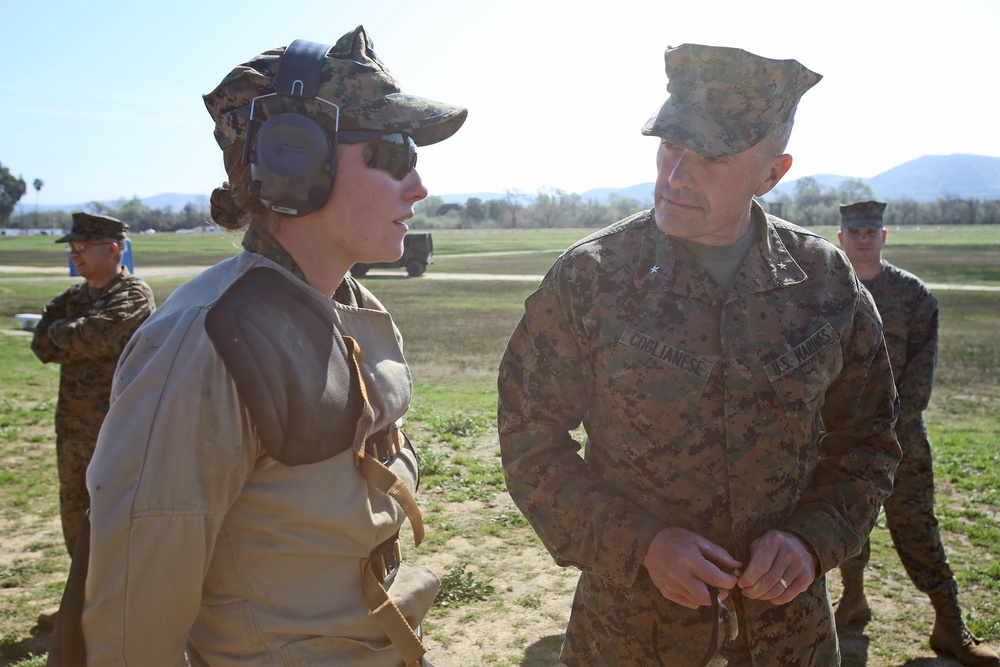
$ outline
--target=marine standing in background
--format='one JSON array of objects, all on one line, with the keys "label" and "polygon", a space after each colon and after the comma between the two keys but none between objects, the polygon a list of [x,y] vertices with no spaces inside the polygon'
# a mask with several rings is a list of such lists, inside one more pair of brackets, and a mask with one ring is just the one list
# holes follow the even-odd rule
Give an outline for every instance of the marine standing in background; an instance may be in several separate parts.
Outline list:
[{"label": "marine standing in background", "polygon": [[[560,658],[566,665],[839,665],[840,653],[824,573],[860,550],[889,491],[900,451],[892,429],[896,394],[876,306],[837,247],[815,234],[767,214],[752,199],[770,192],[792,164],[785,151],[798,99],[821,78],[794,60],[770,60],[739,49],[687,44],[666,51],[669,98],[642,130],[659,139],[653,209],[635,214],[573,245],[560,257],[531,296],[501,363],[499,377],[499,438],[509,492],[558,563],[582,570]],[[587,435],[583,458],[569,432],[582,424]]]},{"label": "marine standing in background", "polygon": [[[904,456],[896,472],[894,491],[884,503],[886,521],[897,552],[910,578],[918,589],[930,596],[936,616],[929,644],[937,652],[954,656],[964,665],[999,665],[1000,657],[969,632],[963,621],[957,597],[957,584],[947,561],[934,511],[934,486],[931,451],[923,418],[931,396],[936,364],[939,312],[938,301],[919,278],[890,264],[881,257],[887,233],[882,219],[886,203],[865,201],[840,206],[841,228],[837,237],[859,277],[871,293],[883,319],[884,333],[900,401],[900,411],[895,430]],[[863,589],[863,573],[870,557],[870,545],[867,541],[859,555],[841,564],[844,591],[835,613],[838,628],[869,620],[872,614]]]},{"label": "marine standing in background", "polygon": [[34,331],[32,350],[42,362],[61,364],[59,392],[55,418],[57,460],[60,485],[60,511],[66,547],[72,557],[84,510],[90,506],[85,474],[94,451],[99,431],[108,409],[113,375],[120,354],[136,329],[155,309],[154,296],[149,286],[122,265],[127,225],[112,217],[78,212],[73,214],[72,231],[55,242],[64,243],[77,272],[85,281],[70,287],[47,305]]}]

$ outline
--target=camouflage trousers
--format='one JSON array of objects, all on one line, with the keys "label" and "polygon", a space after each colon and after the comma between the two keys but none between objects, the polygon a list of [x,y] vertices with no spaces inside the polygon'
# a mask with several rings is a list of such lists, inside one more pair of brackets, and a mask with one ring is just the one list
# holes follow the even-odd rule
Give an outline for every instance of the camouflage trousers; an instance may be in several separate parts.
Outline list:
[{"label": "camouflage trousers", "polygon": [[[930,445],[921,424],[918,432],[901,430],[899,435],[903,456],[895,475],[893,491],[883,504],[883,509],[894,546],[909,577],[918,589],[929,595],[957,595],[957,586],[942,543],[938,524],[934,511],[934,481]],[[840,564],[842,573],[861,573],[870,559],[870,544],[866,541],[859,555]]]},{"label": "camouflage trousers", "polygon": [[580,577],[560,655],[561,662],[570,667],[677,667],[697,666],[715,648],[728,667],[749,667],[753,665],[773,667],[833,667],[841,662],[825,578],[821,577],[788,605],[773,605],[769,602],[745,599],[736,589],[726,603],[739,617],[739,633],[733,642],[723,647],[712,645],[713,630],[719,623],[718,613],[709,606],[691,610],[666,600],[643,573],[630,588],[621,587],[619,583],[585,572]]},{"label": "camouflage trousers", "polygon": [[86,484],[86,472],[97,443],[93,440],[58,436],[56,446],[60,493],[60,512],[65,543],[71,557],[73,554],[83,516],[91,504]]}]

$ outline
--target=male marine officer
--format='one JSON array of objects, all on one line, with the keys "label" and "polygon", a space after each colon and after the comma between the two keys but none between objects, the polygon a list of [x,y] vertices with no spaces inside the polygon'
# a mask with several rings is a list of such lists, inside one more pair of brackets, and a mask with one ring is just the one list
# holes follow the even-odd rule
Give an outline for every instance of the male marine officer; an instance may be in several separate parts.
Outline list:
[{"label": "male marine officer", "polygon": [[[893,431],[896,397],[879,315],[842,253],[819,236],[767,214],[752,199],[769,191],[787,171],[793,158],[784,152],[798,100],[821,77],[794,60],[774,60],[733,48],[686,44],[665,51],[669,98],[642,129],[659,140],[653,209],[635,214],[575,244],[559,258],[530,298],[501,363],[498,388],[500,444],[509,491],[557,562],[582,570],[560,659],[569,665],[701,665],[723,656],[732,665],[838,665],[840,652],[823,574],[860,549],[890,488],[900,451]],[[583,459],[568,432],[582,423],[588,435]]]}]

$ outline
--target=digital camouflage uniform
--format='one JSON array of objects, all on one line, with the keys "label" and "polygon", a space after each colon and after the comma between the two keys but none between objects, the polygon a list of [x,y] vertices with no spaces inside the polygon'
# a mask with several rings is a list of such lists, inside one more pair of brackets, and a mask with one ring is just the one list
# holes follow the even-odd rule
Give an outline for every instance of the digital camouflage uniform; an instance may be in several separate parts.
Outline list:
[{"label": "digital camouflage uniform", "polygon": [[[930,638],[930,647],[937,652],[952,656],[964,665],[1000,665],[1000,656],[971,633],[965,625],[959,604],[957,583],[947,561],[934,511],[934,484],[931,451],[922,414],[929,404],[935,373],[939,316],[938,301],[919,278],[886,262],[880,254],[887,235],[882,218],[886,203],[870,200],[841,205],[841,243],[859,273],[871,277],[863,281],[876,303],[884,322],[884,333],[900,402],[900,412],[896,429],[903,457],[896,473],[893,493],[884,503],[886,519],[895,548],[910,578],[918,588],[929,596],[935,611],[935,621]],[[835,610],[836,625],[842,628],[871,619],[871,609],[864,592],[864,570],[870,558],[870,545],[866,542],[860,554],[841,565],[842,593]]]},{"label": "digital camouflage uniform", "polygon": [[66,546],[72,556],[83,512],[90,506],[84,475],[93,454],[100,428],[109,407],[112,379],[119,356],[134,332],[155,308],[154,296],[147,284],[123,267],[121,273],[102,289],[93,289],[85,282],[72,286],[46,306],[34,332],[32,350],[42,362],[61,364],[59,394],[55,418],[57,458],[60,484],[60,509]]},{"label": "digital camouflage uniform", "polygon": [[[903,456],[896,473],[893,493],[884,503],[885,516],[894,545],[909,576],[918,589],[928,594],[957,595],[957,586],[947,561],[934,511],[934,485],[931,452],[923,417],[931,396],[936,364],[939,312],[937,300],[918,277],[883,261],[883,268],[876,278],[862,282],[872,294],[883,320],[885,337],[900,401],[900,410],[896,430]],[[841,570],[864,569],[870,555],[870,544],[866,543],[860,555],[844,563]]]},{"label": "digital camouflage uniform", "polygon": [[[525,315],[512,335],[499,374],[499,436],[509,491],[558,564],[582,570],[561,657],[568,665],[693,665],[704,655],[715,620],[710,607],[690,610],[663,598],[641,565],[651,540],[663,527],[678,526],[701,534],[747,563],[751,542],[771,528],[795,532],[811,546],[820,563],[817,580],[790,603],[778,606],[732,594],[742,616],[743,654],[726,657],[756,665],[837,665],[840,653],[823,574],[860,550],[889,491],[899,451],[893,431],[895,394],[879,316],[843,255],[817,235],[765,214],[755,203],[751,211],[759,235],[729,291],[724,291],[685,249],[658,229],[651,211],[636,214],[577,243],[561,256],[525,304]],[[582,459],[568,432],[582,423],[588,435]]]}]

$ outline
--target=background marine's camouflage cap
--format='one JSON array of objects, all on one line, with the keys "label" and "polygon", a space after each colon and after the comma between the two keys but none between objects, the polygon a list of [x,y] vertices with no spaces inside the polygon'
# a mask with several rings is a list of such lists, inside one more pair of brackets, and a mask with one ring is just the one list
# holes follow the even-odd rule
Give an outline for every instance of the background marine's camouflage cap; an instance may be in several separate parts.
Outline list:
[{"label": "background marine's camouflage cap", "polygon": [[883,228],[883,212],[888,204],[875,201],[865,201],[844,205],[840,205],[841,225],[844,229],[851,229],[864,228],[879,229]]},{"label": "background marine's camouflage cap", "polygon": [[71,232],[56,240],[55,243],[65,243],[73,241],[81,241],[103,239],[109,239],[120,240],[125,238],[128,225],[118,219],[108,216],[91,214],[82,212],[75,212],[72,214],[73,222]]},{"label": "background marine's camouflage cap", "polygon": [[[404,132],[410,135],[419,146],[428,145],[447,139],[460,128],[467,116],[468,109],[402,93],[400,84],[375,54],[372,42],[362,25],[340,38],[327,54],[322,68],[317,96],[340,107],[339,128]],[[221,148],[244,139],[252,101],[255,97],[275,92],[281,55],[287,47],[280,47],[260,54],[236,68],[210,93],[202,98],[216,123],[215,136]],[[255,122],[261,122],[277,114],[294,110],[311,116],[332,132],[336,112],[332,107],[313,99],[298,100],[294,109],[288,107],[288,97],[276,96],[258,102],[254,109]]]},{"label": "background marine's camouflage cap", "polygon": [[796,61],[767,59],[737,48],[685,44],[668,48],[665,53],[668,99],[641,129],[643,134],[668,138],[689,149],[708,157],[722,157],[742,152],[757,144],[781,123],[792,117],[801,96],[822,78]]}]

